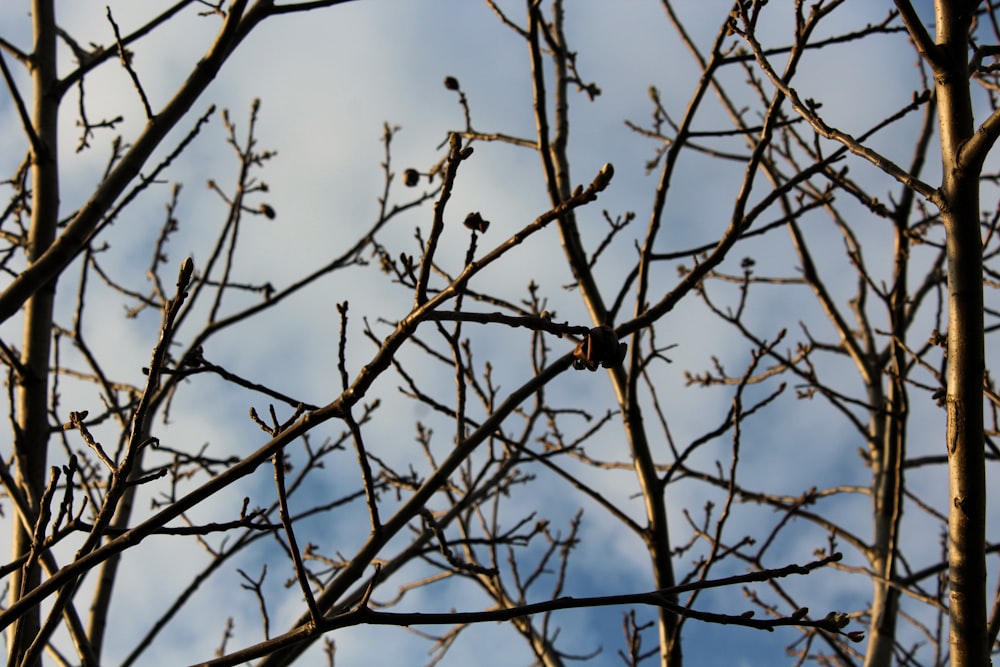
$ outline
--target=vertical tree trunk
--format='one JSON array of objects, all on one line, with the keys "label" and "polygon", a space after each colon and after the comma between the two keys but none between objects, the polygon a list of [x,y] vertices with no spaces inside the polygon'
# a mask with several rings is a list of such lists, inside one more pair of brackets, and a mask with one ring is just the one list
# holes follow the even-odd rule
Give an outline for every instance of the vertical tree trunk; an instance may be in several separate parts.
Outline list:
[{"label": "vertical tree trunk", "polygon": [[[52,243],[56,231],[59,207],[59,189],[57,151],[58,98],[56,88],[56,30],[54,0],[35,0],[32,4],[34,40],[32,81],[34,101],[31,121],[34,133],[31,157],[32,212],[28,243],[28,262],[35,261]],[[48,379],[55,284],[49,284],[42,288],[26,303],[20,376],[17,394],[17,431],[14,444],[16,479],[33,513],[37,513],[38,503],[45,480],[47,442],[49,433],[48,414]],[[21,618],[13,627],[8,644],[12,663],[19,664],[19,659],[37,632],[39,616],[37,610]],[[38,566],[29,571],[15,571],[10,579],[10,596],[13,601],[38,584]],[[12,547],[14,559],[30,551],[32,538],[19,522],[14,522]]]},{"label": "vertical tree trunk", "polygon": [[942,214],[947,236],[949,307],[947,383],[947,445],[949,461],[949,596],[951,664],[955,667],[983,667],[988,664],[988,648],[986,643],[985,540],[985,465],[983,423],[984,334],[982,268],[982,240],[979,225],[979,175],[981,160],[962,160],[962,148],[973,135],[973,118],[968,69],[968,32],[975,3],[952,0],[936,0],[937,40],[943,58],[935,73],[941,135],[944,181],[941,191]]},{"label": "vertical tree trunk", "polygon": [[[880,407],[882,414],[873,414],[873,440],[877,446],[872,452],[874,539],[871,562],[873,571],[876,575],[871,612],[871,625],[864,665],[868,667],[879,667],[891,664],[895,642],[899,596],[899,589],[895,586],[896,570],[895,563],[898,544],[898,529],[902,511],[903,463],[905,444],[906,395],[903,376],[899,374],[903,352],[898,341],[890,347],[894,358],[891,367],[893,376],[887,396],[872,391],[880,399],[872,404]],[[906,335],[894,326],[892,331],[899,336]],[[906,300],[906,291],[899,295],[899,300]]]},{"label": "vertical tree trunk", "polygon": [[949,509],[950,639],[952,663],[955,667],[981,667],[988,664],[986,637],[985,499],[986,495],[982,395],[984,364],[982,267],[981,240],[978,225],[978,184],[973,180],[972,187],[958,187],[950,191],[949,200],[967,196],[969,201],[956,204],[956,209],[944,216],[948,230],[949,329],[948,333],[947,424],[950,505]]},{"label": "vertical tree trunk", "polygon": [[[890,299],[890,311],[892,339],[888,345],[887,374],[880,360],[873,358],[868,377],[870,402],[873,407],[871,416],[874,537],[871,569],[876,574],[871,612],[871,625],[864,665],[868,667],[878,667],[891,664],[895,645],[900,591],[896,584],[898,535],[903,506],[905,449],[909,408],[907,389],[907,307],[910,295],[908,281],[910,248],[908,224],[914,199],[913,190],[904,190],[895,214],[894,277]],[[912,172],[918,172],[926,142],[921,140],[923,146],[917,150],[918,157]],[[884,394],[881,383],[883,375],[888,377],[888,390]],[[924,132],[921,137],[927,138],[930,132]]]}]

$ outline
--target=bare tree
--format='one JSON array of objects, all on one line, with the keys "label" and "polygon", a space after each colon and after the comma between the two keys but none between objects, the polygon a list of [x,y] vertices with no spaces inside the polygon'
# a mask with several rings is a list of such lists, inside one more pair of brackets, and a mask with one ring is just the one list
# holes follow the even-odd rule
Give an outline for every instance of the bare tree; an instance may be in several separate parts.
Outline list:
[{"label": "bare tree", "polygon": [[[198,614],[198,594],[227,574],[237,576],[229,618],[209,618],[215,656],[195,645],[179,659],[206,664],[288,665],[315,646],[334,665],[337,639],[359,627],[404,626],[428,640],[430,665],[446,661],[464,637],[499,621],[545,667],[588,659],[676,667],[705,653],[693,622],[771,631],[797,664],[982,666],[997,646],[1000,602],[987,615],[987,465],[998,453],[984,425],[1000,404],[986,369],[988,303],[999,216],[979,200],[996,186],[988,156],[1000,127],[996,93],[1000,18],[991,4],[936,0],[934,35],[909,0],[873,11],[871,3],[744,1],[691,16],[662,0],[662,31],[691,56],[654,67],[657,78],[693,72],[688,87],[649,81],[650,120],[628,119],[612,131],[648,149],[578,162],[576,147],[611,129],[590,127],[570,112],[603,103],[600,48],[574,33],[573,3],[486,1],[482,11],[520,47],[534,131],[498,126],[476,101],[492,82],[439,73],[456,105],[453,125],[422,164],[396,166],[398,126],[384,124],[376,212],[365,226],[334,234],[329,259],[281,276],[254,226],[279,218],[264,177],[276,155],[259,129],[270,101],[254,100],[247,117],[199,102],[238,47],[259,25],[288,13],[324,17],[347,0],[181,2],[128,26],[107,9],[105,47],[57,22],[53,0],[33,0],[31,45],[0,36],[0,67],[22,130],[24,158],[5,183],[0,319],[12,438],[0,469],[13,552],[4,569],[9,603],[0,613],[10,664],[145,664],[160,657],[172,625]],[[320,391],[297,383],[286,359],[242,366],[227,351],[267,356],[254,331],[305,299],[295,326],[326,331],[328,346],[305,357],[327,377]],[[163,104],[140,67],[148,41],[180,20],[214,24],[214,41]],[[490,200],[460,209],[476,166],[496,159],[502,149],[529,154],[539,173],[512,178],[538,208],[513,224],[491,224]],[[214,224],[186,213],[178,164],[219,117],[235,175],[207,181],[221,214]],[[860,106],[845,82],[867,83],[840,60],[885,42],[918,63],[903,71],[913,95],[873,89]],[[144,124],[130,137],[123,117],[92,119],[86,91],[98,75],[112,68],[127,76]],[[106,164],[91,192],[69,204],[64,116],[75,101],[78,154],[105,151]],[[575,574],[582,553],[628,544],[643,574],[604,572],[636,589],[585,581]],[[566,640],[561,619],[574,608],[622,623],[618,647]],[[182,565],[147,579],[141,602],[124,582],[166,543]],[[241,447],[189,441],[208,402]],[[148,358],[140,374],[108,331],[144,332]],[[139,635],[118,629],[112,618],[139,607],[153,610]],[[136,247],[121,226],[142,229],[145,277],[134,269]],[[695,170],[712,175],[711,192],[685,180]],[[125,304],[125,321],[108,322],[107,303]],[[840,74],[848,88],[830,86],[816,68]],[[165,206],[160,222],[149,224],[149,201]],[[948,476],[948,496],[924,491]],[[246,605],[253,604],[259,627],[245,627]],[[701,356],[709,330],[719,347]],[[240,405],[240,425],[222,403]],[[621,185],[643,171],[655,179]],[[696,226],[680,210],[698,210]]]}]

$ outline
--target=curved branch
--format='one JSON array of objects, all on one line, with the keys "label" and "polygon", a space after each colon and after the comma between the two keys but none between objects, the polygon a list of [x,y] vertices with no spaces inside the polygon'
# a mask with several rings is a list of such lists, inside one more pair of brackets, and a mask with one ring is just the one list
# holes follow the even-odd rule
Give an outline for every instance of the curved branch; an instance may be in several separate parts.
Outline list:
[{"label": "curved branch", "polygon": [[1000,136],[1000,109],[994,109],[990,116],[983,122],[975,133],[961,147],[958,158],[958,163],[964,168],[968,168],[978,172],[982,169],[986,157]]}]

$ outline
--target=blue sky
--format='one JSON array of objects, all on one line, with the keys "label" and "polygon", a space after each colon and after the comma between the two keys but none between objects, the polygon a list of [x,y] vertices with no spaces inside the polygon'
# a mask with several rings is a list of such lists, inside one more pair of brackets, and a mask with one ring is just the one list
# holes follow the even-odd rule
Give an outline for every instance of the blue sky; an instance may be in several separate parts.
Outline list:
[{"label": "blue sky", "polygon": [[[464,122],[455,95],[441,84],[445,76],[457,76],[469,101],[476,130],[534,137],[526,46],[481,3],[464,0],[360,0],[332,9],[271,19],[246,40],[193,110],[226,109],[243,135],[252,99],[262,99],[257,132],[259,147],[278,151],[259,174],[270,188],[251,202],[272,205],[278,218],[246,220],[237,279],[286,285],[333,255],[375,216],[382,186],[383,124],[401,126],[392,143],[392,169],[426,169],[443,155],[438,145]],[[570,153],[575,182],[588,183],[606,161],[616,165],[612,187],[578,217],[592,249],[604,233],[600,212],[637,214],[634,236],[615,242],[598,274],[616,286],[631,266],[657,180],[643,169],[657,146],[625,128],[625,119],[646,125],[651,111],[647,90],[655,84],[674,119],[680,117],[700,74],[654,1],[574,0],[568,4],[567,32],[582,74],[604,91],[594,103],[574,96]],[[205,357],[312,403],[325,404],[340,390],[336,366],[337,302],[351,300],[349,364],[356,374],[374,349],[362,335],[362,317],[397,319],[408,311],[411,293],[354,269],[289,302],[250,326],[212,340]],[[106,265],[118,279],[142,283],[171,183],[183,181],[169,260],[204,259],[226,207],[204,184],[210,178],[229,188],[238,168],[218,113],[160,184],[147,191],[109,231]],[[792,388],[767,412],[744,426],[740,479],[753,486],[798,494],[813,485],[868,483],[868,473],[852,453],[862,444],[842,418],[819,401],[795,401]],[[858,133],[906,102],[918,85],[912,52],[899,37],[852,44],[805,57],[798,82],[802,96],[820,100],[831,124]],[[658,334],[660,343],[677,344],[654,375],[676,441],[683,444],[718,425],[729,406],[731,390],[686,388],[682,373],[707,371],[715,354],[735,373],[750,359],[748,343],[692,301],[668,316]],[[584,504],[583,536],[594,540],[573,557],[567,593],[576,596],[645,591],[651,586],[644,547],[609,516],[545,475],[524,496],[510,499],[511,516],[540,510],[559,528]],[[495,244],[548,208],[538,158],[524,149],[481,142],[461,171],[446,221],[456,226],[467,211],[478,210],[494,224],[482,243]],[[255,552],[222,567],[142,664],[169,665],[212,654],[226,616],[236,616],[234,647],[257,636],[257,610],[235,568],[256,574],[264,558]],[[266,399],[202,378],[185,387],[162,434],[180,448],[210,442],[216,455],[252,452],[266,439],[246,418],[247,406],[266,407]],[[671,191],[664,251],[710,242],[724,230],[743,170],[693,155],[685,159]],[[137,49],[133,62],[154,107],[164,104],[213,38],[218,21],[191,8]],[[485,273],[482,284],[512,300],[525,299],[529,277],[537,281],[560,321],[588,323],[579,295],[560,287],[571,281],[553,228],[530,239],[502,269]],[[133,605],[123,597],[112,618],[123,639],[138,634],[159,611],[156,590],[177,588],[197,563],[166,539],[153,539],[122,567],[126,588],[145,591]],[[155,313],[124,319],[125,298],[106,293],[87,302],[93,345],[110,369],[137,382],[159,324]],[[797,636],[795,629],[765,633],[690,622],[685,631],[688,665],[785,665],[785,646]],[[337,633],[338,665],[407,666],[428,663],[427,642],[400,628],[364,628]],[[421,418],[435,424],[442,447],[450,436],[449,426],[400,396],[392,376],[373,390],[388,406],[366,433],[380,455],[402,464],[417,457],[411,422]],[[63,210],[67,215],[85,201],[104,169],[113,133],[98,132],[89,151],[77,154],[73,92],[62,110]],[[755,289],[748,321],[765,337],[788,327],[792,341],[801,339],[800,320],[819,336],[833,335],[807,290]],[[118,130],[127,141],[143,126],[142,108],[124,71],[109,65],[88,78],[86,100],[90,119],[123,114]],[[489,625],[464,632],[441,665],[529,665],[533,659],[512,632]],[[621,644],[621,610],[557,614],[564,649],[585,653],[603,645],[601,664],[614,664]],[[863,608],[872,591],[865,578],[826,574],[788,584],[817,612]],[[503,390],[511,390],[529,377],[520,333],[467,329],[480,363],[490,357]],[[556,402],[601,414],[615,405],[603,373],[561,376],[549,389]],[[59,3],[60,23],[82,44],[112,41],[103,3]],[[307,524],[347,555],[364,535],[366,517],[360,504]],[[833,290],[846,301],[854,287],[837,232],[819,225],[811,230]],[[941,452],[943,416],[927,395],[914,396],[911,452]],[[748,253],[775,273],[795,275],[787,240],[769,237],[731,255],[722,270],[733,273]],[[685,510],[697,516],[712,493],[690,481],[668,491],[675,543],[688,538]],[[727,2],[676,3],[694,40],[705,47],[728,10]],[[274,494],[269,470],[197,511],[200,520],[232,518],[245,494]],[[408,607],[476,609],[484,603],[466,584],[412,593]],[[273,611],[272,631],[281,631],[304,610],[293,589],[280,588],[291,566],[273,558],[269,577],[281,601]],[[23,141],[7,95],[0,98],[0,159],[7,175],[23,155]],[[786,535],[768,566],[808,561],[825,539],[815,528]],[[581,469],[579,473],[640,518],[634,477]],[[829,23],[831,32],[879,21],[892,4],[848,1]],[[858,226],[876,277],[887,276],[888,229],[875,221]],[[385,240],[397,252],[414,252],[413,230],[430,226],[431,207],[403,215]],[[0,35],[27,49],[27,8],[8,2],[0,11]],[[108,1],[124,32],[171,3]],[[904,163],[910,154],[914,124],[906,123],[875,138],[876,147]],[[905,537],[915,568],[937,561],[939,536],[910,530]],[[606,460],[629,460],[621,430],[612,423],[587,453]],[[736,614],[750,607],[740,590],[704,594],[698,608]],[[827,510],[868,538],[867,499],[859,498]],[[787,43],[791,9],[772,2],[762,32],[775,44]],[[740,505],[732,540],[773,523],[769,510]],[[852,159],[850,172],[885,197],[899,189],[869,165]],[[920,498],[941,502],[947,479],[939,471],[911,478]],[[452,271],[461,266],[468,237],[446,235],[439,258]],[[309,492],[318,496],[354,482],[356,470],[330,470]],[[724,437],[697,459],[700,467],[727,466],[732,444]],[[100,409],[96,396],[67,384],[66,409]],[[411,349],[400,356],[416,375],[442,372]],[[836,385],[858,391],[854,368],[824,367]],[[725,127],[719,105],[710,100],[697,130]],[[194,115],[164,143],[160,158],[192,127]],[[16,342],[19,322],[0,324],[0,337]],[[654,275],[666,292],[677,276],[665,268]],[[455,384],[445,375],[437,392],[446,402]],[[520,22],[522,2],[498,2]],[[414,195],[397,182],[391,200],[401,202]],[[553,356],[570,350],[567,342],[552,340]],[[107,648],[112,665],[124,640]],[[395,580],[374,596],[390,597]],[[731,83],[739,91],[742,75],[732,72]]]}]

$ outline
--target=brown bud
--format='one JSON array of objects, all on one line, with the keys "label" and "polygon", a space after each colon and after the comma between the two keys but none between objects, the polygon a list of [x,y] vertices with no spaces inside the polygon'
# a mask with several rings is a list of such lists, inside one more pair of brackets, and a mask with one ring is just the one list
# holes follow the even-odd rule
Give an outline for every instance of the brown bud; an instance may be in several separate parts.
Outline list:
[{"label": "brown bud", "polygon": [[604,163],[593,183],[594,188],[599,191],[605,189],[610,182],[614,174],[614,169],[612,163]]},{"label": "brown bud", "polygon": [[458,81],[455,77],[451,76],[447,76],[444,80],[444,85],[446,89],[451,90],[459,90],[460,86]]},{"label": "brown bud", "polygon": [[403,173],[403,183],[408,187],[412,187],[416,186],[419,182],[420,175],[418,171],[412,168],[407,168]]},{"label": "brown bud", "polygon": [[471,212],[466,217],[463,223],[467,228],[480,233],[485,233],[491,223],[487,220],[483,219],[479,212]]},{"label": "brown bud", "polygon": [[193,272],[194,267],[192,258],[188,257],[183,261],[179,272],[177,285],[179,293],[185,290],[190,282]]},{"label": "brown bud", "polygon": [[605,325],[598,327],[592,328],[577,346],[573,353],[574,357],[573,364],[575,369],[580,370],[585,369],[595,372],[599,365],[608,368],[614,368],[623,362],[627,349],[627,343],[619,343],[614,331],[610,326]]},{"label": "brown bud", "polygon": [[276,215],[275,210],[269,205],[265,203],[262,203],[259,208],[260,212],[266,217],[271,220],[275,219]]}]

